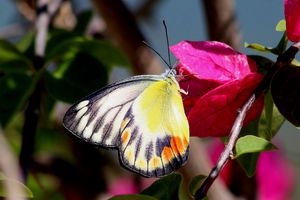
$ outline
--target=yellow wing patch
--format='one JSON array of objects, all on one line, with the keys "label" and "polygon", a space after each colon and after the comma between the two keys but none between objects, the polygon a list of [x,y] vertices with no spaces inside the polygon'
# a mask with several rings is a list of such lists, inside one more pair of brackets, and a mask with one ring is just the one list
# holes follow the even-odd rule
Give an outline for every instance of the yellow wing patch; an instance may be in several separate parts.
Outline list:
[{"label": "yellow wing patch", "polygon": [[[121,133],[122,142],[120,149],[120,155],[122,163],[134,171],[146,176],[162,176],[175,170],[185,163],[187,159],[189,140],[189,129],[187,120],[184,111],[182,100],[179,91],[179,87],[176,81],[173,77],[167,77],[166,79],[155,82],[148,86],[137,98],[126,115],[122,125],[124,129]],[[129,127],[132,132],[127,132]],[[132,156],[134,156],[134,162],[132,162]]]}]

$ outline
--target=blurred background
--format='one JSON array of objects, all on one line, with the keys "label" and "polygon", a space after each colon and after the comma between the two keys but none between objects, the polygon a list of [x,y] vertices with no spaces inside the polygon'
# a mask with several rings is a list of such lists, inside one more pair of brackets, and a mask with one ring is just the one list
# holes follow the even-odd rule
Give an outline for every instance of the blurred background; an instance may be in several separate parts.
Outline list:
[{"label": "blurred background", "polygon": [[[119,166],[117,152],[98,149],[78,140],[65,131],[61,124],[62,117],[69,105],[92,91],[114,81],[136,74],[158,74],[164,71],[164,65],[158,56],[140,43],[144,40],[167,60],[168,55],[165,31],[162,21],[166,21],[171,46],[183,40],[219,40],[229,44],[242,53],[263,55],[274,60],[275,56],[243,48],[244,42],[252,43],[254,42],[273,47],[277,44],[283,34],[275,31],[276,24],[284,17],[282,0],[219,1],[141,0],[115,0],[110,2],[78,0],[68,1],[58,1],[59,5],[50,20],[48,41],[45,53],[39,54],[34,51],[34,35],[41,27],[35,25],[37,20],[35,5],[48,1],[20,0],[2,0],[0,8],[0,39],[7,41],[14,45],[30,60],[29,68],[35,66],[27,71],[29,83],[41,65],[46,64],[47,75],[36,82],[34,89],[30,86],[26,87],[27,79],[21,79],[0,68],[0,79],[10,75],[18,83],[24,84],[25,89],[7,91],[10,96],[0,90],[0,95],[6,95],[1,101],[2,133],[3,139],[12,151],[13,160],[21,163],[23,180],[32,192],[36,199],[106,199],[110,196],[123,193],[140,191],[151,183],[154,179],[145,179],[131,173]],[[300,197],[300,174],[299,147],[300,135],[298,130],[286,121],[274,139],[295,170],[295,186],[291,198]],[[95,44],[79,42],[79,46],[59,45],[74,37],[74,42],[80,36],[91,37],[101,41],[105,40],[110,41],[105,45],[111,59],[99,62],[90,51],[105,55],[105,50],[94,46]],[[209,161],[202,167],[193,163],[181,170],[187,180],[201,172],[206,174],[211,166]],[[203,155],[204,162],[208,155],[204,155],[211,141],[204,139],[205,144],[197,139],[192,144],[203,146],[199,149],[191,147],[191,157]],[[18,98],[26,100],[10,106],[17,107],[13,112],[5,113],[6,101],[14,102]],[[219,190],[231,193],[217,183]],[[5,174],[3,165],[0,165],[0,174]],[[6,47],[3,42],[0,52],[5,52]],[[59,67],[66,69],[68,73],[58,71]],[[82,48],[70,54],[74,48]],[[229,25],[221,20],[229,20]],[[0,88],[5,88],[0,80]],[[20,96],[8,92],[18,92]],[[2,155],[7,156],[2,147]],[[26,127],[28,123],[35,127]],[[90,65],[97,66],[90,70]],[[64,73],[64,78],[57,78]],[[7,160],[1,157],[2,163]],[[38,109],[38,115],[33,113]],[[176,63],[173,56],[172,63]],[[192,173],[188,174],[189,169]]]}]

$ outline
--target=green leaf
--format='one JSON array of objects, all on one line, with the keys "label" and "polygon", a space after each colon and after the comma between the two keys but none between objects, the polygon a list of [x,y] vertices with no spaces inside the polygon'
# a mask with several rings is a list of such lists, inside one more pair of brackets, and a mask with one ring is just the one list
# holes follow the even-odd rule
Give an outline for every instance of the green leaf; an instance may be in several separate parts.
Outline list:
[{"label": "green leaf", "polygon": [[21,54],[15,46],[9,42],[5,40],[1,39],[0,40],[0,47],[2,52],[3,50],[3,53],[7,53],[9,57],[10,56],[21,55]]},{"label": "green leaf", "polygon": [[273,106],[274,106],[272,97],[270,91],[268,91],[265,95],[265,107],[264,105],[265,110],[266,124],[266,128],[270,131],[272,126],[272,122],[273,110]]},{"label": "green leaf", "polygon": [[65,148],[53,148],[53,144],[62,147],[68,146],[68,136],[70,136],[66,134],[65,135],[63,130],[51,128],[38,128],[37,131],[36,138],[35,136],[36,141],[38,141],[35,145],[35,151],[41,153],[45,153],[57,156],[58,157],[69,158],[71,159],[73,155],[72,154],[69,149]]},{"label": "green leaf", "polygon": [[259,153],[253,153],[249,154],[244,154],[238,157],[238,161],[240,165],[243,169],[248,177],[252,177],[255,174],[257,161],[259,156]]},{"label": "green leaf", "polygon": [[292,64],[296,66],[300,66],[300,61],[296,59],[293,59],[292,62]]},{"label": "green leaf", "polygon": [[264,101],[265,105],[261,115],[260,118],[253,121],[243,128],[240,135],[242,136],[249,135],[255,135],[270,141],[276,134],[282,125],[284,121],[284,118],[280,113],[277,108],[274,104],[272,98],[269,91],[265,94],[265,99]]},{"label": "green leaf", "polygon": [[79,52],[83,53],[88,54],[93,57],[100,62],[109,69],[114,66],[129,66],[129,63],[127,59],[120,50],[112,46],[110,42],[92,39],[88,39],[83,37],[76,37],[69,39],[65,40],[59,43],[55,43],[55,47],[47,49],[46,54],[46,60],[50,61],[57,60],[75,55]]},{"label": "green leaf", "polygon": [[[243,128],[241,134],[242,135],[247,135],[245,136],[254,135],[258,135],[258,136],[267,140],[271,140],[278,131],[284,121],[284,120],[283,116],[282,116],[274,105],[272,99],[270,95],[270,92],[267,92],[265,96],[265,104],[264,109],[259,119],[252,121],[248,126]],[[241,155],[237,158],[239,163],[247,175],[249,177],[253,176],[255,172],[256,168],[256,164],[258,157],[259,153],[247,153]],[[264,141],[264,143],[268,143],[268,141]]]},{"label": "green leaf", "polygon": [[271,52],[276,55],[280,55],[284,53],[287,47],[288,41],[288,39],[285,32],[284,32],[279,42],[275,48],[273,48]]},{"label": "green leaf", "polygon": [[29,71],[32,65],[31,61],[20,52],[15,46],[4,40],[1,40],[0,38],[0,71],[8,73],[9,72],[24,72]]},{"label": "green leaf", "polygon": [[78,53],[69,59],[64,60],[60,63],[53,72],[47,71],[45,75],[46,85],[49,92],[55,98],[66,102],[73,103],[93,92],[99,89],[107,84],[108,77],[108,73],[107,68],[103,66],[100,62],[89,54],[85,53]]},{"label": "green leaf", "polygon": [[28,198],[32,198],[34,197],[33,194],[29,188],[27,187],[22,183],[16,180],[9,179],[2,175],[0,177],[0,197],[8,197],[8,194],[6,190],[5,189],[5,185],[9,184],[12,186],[10,187],[19,188],[21,190],[23,195],[19,197],[21,198],[20,199],[27,197]]},{"label": "green leaf", "polygon": [[189,185],[189,193],[192,194],[190,195],[194,197],[196,192],[200,187],[204,180],[205,180],[206,176],[202,175],[197,175],[199,176],[195,176],[191,181]]},{"label": "green leaf", "polygon": [[241,137],[237,140],[235,148],[236,154],[235,156],[236,158],[244,154],[260,152],[268,150],[276,149],[276,147],[271,143],[267,140],[263,138],[252,135],[248,135]]},{"label": "green leaf", "polygon": [[90,22],[93,15],[93,14],[92,10],[87,10],[82,12],[77,15],[77,21],[76,25],[74,29],[74,31],[80,33],[80,34],[84,34],[86,30],[88,25],[89,25],[89,21]]},{"label": "green leaf", "polygon": [[275,136],[279,129],[282,125],[284,121],[284,118],[280,113],[275,105],[274,105],[270,90],[265,95],[265,99],[264,103],[265,103],[264,109],[258,122],[258,127],[257,135],[268,140],[270,140]]},{"label": "green leaf", "polygon": [[[128,66],[128,62],[127,60],[120,51],[107,42],[97,40],[89,39],[83,37],[73,36],[66,32],[57,31],[57,33],[53,33],[46,51],[47,59],[49,64],[47,73],[46,74],[46,85],[51,95],[60,100],[67,102],[72,103],[97,90],[106,85],[108,77],[108,70],[112,67],[117,65],[120,66]],[[57,66],[53,65],[56,63],[58,64]]]},{"label": "green leaf", "polygon": [[279,42],[275,48],[270,47],[266,47],[263,45],[256,43],[249,44],[245,42],[244,45],[245,48],[250,48],[258,51],[265,52],[274,53],[272,54],[278,55],[282,54],[286,49],[288,41],[288,39],[285,32],[284,32],[282,37],[281,38]]},{"label": "green leaf", "polygon": [[257,120],[254,120],[251,122],[245,127],[243,127],[240,133],[240,137],[248,135],[258,135],[259,119],[255,119]]},{"label": "green leaf", "polygon": [[131,195],[122,195],[113,197],[108,200],[158,200],[158,199],[147,195],[135,194]]},{"label": "green leaf", "polygon": [[258,51],[265,52],[271,52],[272,48],[263,46],[263,45],[257,43],[253,43],[249,44],[245,42],[244,45],[245,48],[250,48]]},{"label": "green leaf", "polygon": [[286,23],[285,19],[283,19],[279,21],[276,26],[275,30],[279,32],[283,32],[286,31]]},{"label": "green leaf", "polygon": [[265,57],[257,55],[249,55],[247,56],[254,60],[259,67],[259,72],[264,74],[268,73],[268,72],[273,64],[274,62],[271,60]]},{"label": "green leaf", "polygon": [[284,65],[277,71],[272,80],[271,85],[271,91],[274,102],[281,114],[289,121],[293,124],[298,127],[300,126],[300,72],[300,68],[296,66],[290,65]]},{"label": "green leaf", "polygon": [[17,111],[19,111],[25,103],[32,92],[32,88],[34,84],[33,78],[30,76],[26,74],[20,73],[9,73],[0,78],[0,124],[1,124],[5,127]]},{"label": "green leaf", "polygon": [[[45,173],[39,173],[38,175],[38,179],[35,175],[29,174],[29,175],[27,179],[27,184],[30,189],[34,195],[34,199],[37,200],[49,199],[54,200],[65,200],[66,198],[62,193],[58,192],[57,184],[57,180],[55,179],[53,179],[53,175]],[[44,188],[42,189],[41,190],[41,185]],[[62,148],[65,148],[61,146],[59,146]],[[50,155],[54,155],[52,154],[47,154]]]},{"label": "green leaf", "polygon": [[165,177],[161,178],[155,182],[149,187],[144,190],[141,194],[148,195],[154,197],[158,199],[170,200],[174,200],[179,199],[179,196],[180,186],[182,182],[182,178],[180,174],[174,173]]},{"label": "green leaf", "polygon": [[29,51],[29,49],[32,49],[32,52],[34,47],[35,32],[33,31],[29,31],[26,35],[22,37],[20,41],[18,41],[17,45],[16,43],[16,47],[20,50],[19,51],[23,53]]},{"label": "green leaf", "polygon": [[[61,29],[51,29],[50,33],[49,34],[49,39],[48,39],[45,51],[46,60],[49,56],[48,54],[52,52],[55,52],[58,47],[59,49],[60,45],[61,45],[67,41],[68,41],[72,40],[76,38],[80,38],[80,34],[79,34],[76,32],[72,31],[72,32]],[[57,54],[58,57],[68,53],[71,50],[69,46],[68,49],[65,49],[65,52],[60,52],[60,54]],[[50,56],[51,58],[51,55]]]}]

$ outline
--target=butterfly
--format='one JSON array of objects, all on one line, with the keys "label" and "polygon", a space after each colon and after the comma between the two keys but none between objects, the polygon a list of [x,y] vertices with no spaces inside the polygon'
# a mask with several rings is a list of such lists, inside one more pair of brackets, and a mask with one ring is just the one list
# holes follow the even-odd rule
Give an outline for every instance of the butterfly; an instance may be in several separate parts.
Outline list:
[{"label": "butterfly", "polygon": [[81,100],[69,108],[64,117],[63,124],[66,129],[81,139],[89,143],[106,148],[114,148],[118,150],[120,162],[124,167],[130,170],[146,177],[158,177],[166,175],[177,169],[187,161],[189,146],[189,126],[185,114],[179,85],[176,79],[176,72],[173,68],[160,75],[144,75],[134,76],[107,86],[95,92]]}]

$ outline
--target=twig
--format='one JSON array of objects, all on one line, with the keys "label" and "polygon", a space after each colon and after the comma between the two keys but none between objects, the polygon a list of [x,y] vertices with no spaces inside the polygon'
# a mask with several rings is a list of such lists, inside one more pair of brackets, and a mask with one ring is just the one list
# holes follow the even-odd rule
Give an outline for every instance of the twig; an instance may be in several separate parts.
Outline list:
[{"label": "twig", "polygon": [[229,45],[235,49],[239,49],[240,45],[241,34],[238,26],[235,9],[234,0],[202,0],[204,8],[207,25],[209,40],[214,40],[223,42]]},{"label": "twig", "polygon": [[162,1],[160,0],[147,0],[142,2],[144,3],[139,7],[135,13],[135,16],[138,17],[149,19],[147,18],[150,18],[153,14],[156,6],[157,8],[157,4],[162,3]]},{"label": "twig", "polygon": [[123,1],[119,0],[102,1],[96,0],[92,0],[95,7],[99,12],[107,25],[107,29],[110,34],[117,44],[123,51],[128,57],[132,65],[134,73],[139,74],[158,74],[164,71],[159,60],[155,57],[149,48],[145,47],[142,43],[145,39],[135,20],[133,16],[127,8]]},{"label": "twig", "polygon": [[47,0],[39,0],[37,3],[37,10],[36,29],[37,31],[35,45],[35,52],[36,56],[39,56],[43,58],[46,45],[47,37],[48,30],[51,19],[58,9],[61,4],[63,0],[55,0],[50,1],[51,3]]},{"label": "twig", "polygon": [[[201,139],[202,138],[192,137],[191,136],[190,140],[189,161],[184,167],[180,168],[180,173],[182,173],[184,177],[184,183],[182,184],[188,185],[195,176],[201,174],[209,174],[211,169],[212,169],[212,164],[210,161],[209,156],[205,147],[205,145]],[[235,199],[234,195],[230,192],[222,180],[216,179],[213,184],[210,188],[207,194],[207,195],[210,199],[214,199],[231,200]]]},{"label": "twig", "polygon": [[201,199],[205,197],[208,190],[223,168],[229,159],[233,157],[233,149],[235,145],[237,139],[239,135],[240,131],[243,126],[243,122],[248,110],[250,109],[254,102],[256,98],[256,94],[253,94],[244,105],[241,110],[240,110],[238,115],[231,130],[231,132],[228,143],[225,148],[220,157],[216,165],[211,171],[209,175],[205,180],[200,188],[196,193],[195,195],[195,199]]},{"label": "twig", "polygon": [[40,85],[38,81],[37,86],[31,96],[30,96],[28,105],[25,111],[24,122],[24,124],[22,130],[22,140],[20,154],[20,164],[22,169],[23,177],[24,181],[25,181],[27,177],[30,164],[32,160],[32,154],[34,149],[35,139],[35,135],[38,123],[38,119],[40,110],[41,96],[41,83]]},{"label": "twig", "polygon": [[233,149],[240,133],[241,129],[243,125],[243,122],[248,110],[250,109],[257,97],[265,91],[269,86],[271,82],[273,76],[276,71],[283,66],[291,63],[291,62],[295,57],[296,53],[300,50],[300,42],[293,44],[287,51],[286,50],[283,54],[279,56],[277,60],[273,65],[271,70],[264,78],[255,89],[250,97],[247,101],[242,107],[238,114],[234,123],[231,130],[228,143],[225,147],[215,167],[213,168],[208,176],[197,191],[195,195],[195,200],[199,200],[205,197],[210,187],[218,176],[225,165],[229,159],[233,158]]},{"label": "twig", "polygon": [[[34,150],[35,139],[35,135],[38,123],[39,114],[40,110],[41,98],[43,87],[41,80],[37,82],[36,87],[29,99],[28,105],[25,111],[24,124],[22,130],[22,141],[20,155],[20,164],[23,172],[23,176],[24,180],[26,180],[30,163],[31,163],[33,150]],[[37,15],[36,26],[37,34],[35,44],[35,56],[33,60],[34,67],[38,71],[43,67],[44,63],[44,55],[46,44],[47,34],[50,20],[62,1],[62,0],[51,1],[48,7],[48,0],[41,0],[37,2]]]}]

